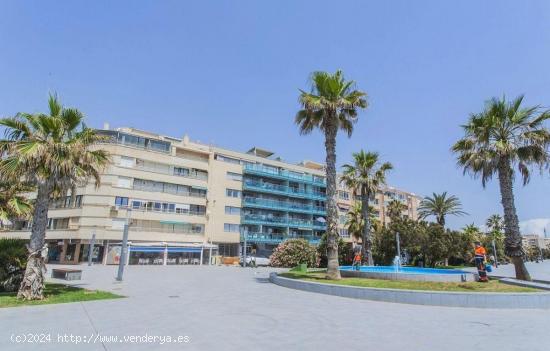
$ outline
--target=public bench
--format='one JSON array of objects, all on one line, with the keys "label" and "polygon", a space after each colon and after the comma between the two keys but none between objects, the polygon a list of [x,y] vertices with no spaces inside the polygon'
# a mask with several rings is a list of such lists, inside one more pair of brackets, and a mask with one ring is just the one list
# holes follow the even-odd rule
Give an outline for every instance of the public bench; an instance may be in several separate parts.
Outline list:
[{"label": "public bench", "polygon": [[82,275],[82,271],[77,269],[54,268],[53,268],[52,271],[52,278],[68,280],[80,280]]}]

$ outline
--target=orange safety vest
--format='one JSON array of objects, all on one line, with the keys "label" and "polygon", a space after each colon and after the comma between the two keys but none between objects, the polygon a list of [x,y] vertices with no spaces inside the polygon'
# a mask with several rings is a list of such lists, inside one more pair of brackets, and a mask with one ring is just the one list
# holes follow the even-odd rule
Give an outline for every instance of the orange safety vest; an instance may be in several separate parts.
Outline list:
[{"label": "orange safety vest", "polygon": [[361,255],[355,255],[354,260],[355,261],[360,261],[361,259]]},{"label": "orange safety vest", "polygon": [[486,249],[481,246],[475,249],[475,255],[478,256],[484,256],[486,253]]}]

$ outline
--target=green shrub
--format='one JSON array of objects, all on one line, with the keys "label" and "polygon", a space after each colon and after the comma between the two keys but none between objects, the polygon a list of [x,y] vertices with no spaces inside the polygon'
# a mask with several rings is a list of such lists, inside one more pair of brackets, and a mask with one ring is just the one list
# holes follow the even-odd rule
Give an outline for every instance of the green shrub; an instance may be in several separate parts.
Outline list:
[{"label": "green shrub", "polygon": [[26,265],[27,259],[27,250],[26,246],[27,240],[5,238],[0,240],[0,292],[10,292],[17,291],[22,280]]},{"label": "green shrub", "polygon": [[270,257],[270,265],[276,267],[294,267],[300,264],[307,264],[308,267],[317,267],[318,263],[318,255],[315,247],[309,244],[309,242],[303,239],[289,239],[279,244]]}]

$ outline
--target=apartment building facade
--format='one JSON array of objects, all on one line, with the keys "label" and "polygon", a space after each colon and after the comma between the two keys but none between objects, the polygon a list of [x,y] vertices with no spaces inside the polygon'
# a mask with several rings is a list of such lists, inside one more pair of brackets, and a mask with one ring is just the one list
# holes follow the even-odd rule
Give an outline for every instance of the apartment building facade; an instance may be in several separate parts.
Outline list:
[{"label": "apartment building facade", "polygon": [[[78,187],[75,194],[55,201],[49,211],[49,223],[46,237],[49,247],[49,262],[76,263],[87,260],[92,240],[94,242],[93,261],[116,265],[120,257],[121,241],[124,224],[129,223],[129,264],[202,264],[212,262],[212,256],[238,257],[246,238],[248,248],[267,254],[279,243],[288,238],[303,238],[316,245],[326,228],[326,182],[323,165],[307,160],[299,164],[290,164],[273,157],[273,153],[255,147],[244,153],[190,141],[187,136],[178,139],[129,128],[111,129],[107,127],[98,131],[109,138],[109,142],[96,146],[106,149],[111,155],[111,164],[102,172],[100,188],[88,183]],[[374,204],[382,221],[387,222],[384,207],[390,197],[397,197],[407,204],[407,215],[415,218],[419,200],[416,195],[389,188],[378,194]],[[340,235],[351,241],[344,225],[346,213],[355,199],[348,189],[338,188],[338,203],[340,218]],[[16,222],[10,231],[2,231],[1,236],[29,238],[29,222]]]}]

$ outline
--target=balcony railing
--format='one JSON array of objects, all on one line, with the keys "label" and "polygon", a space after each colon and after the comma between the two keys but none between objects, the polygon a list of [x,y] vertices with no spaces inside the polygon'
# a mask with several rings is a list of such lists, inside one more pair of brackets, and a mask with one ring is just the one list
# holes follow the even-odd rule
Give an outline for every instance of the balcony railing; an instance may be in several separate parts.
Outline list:
[{"label": "balcony railing", "polygon": [[286,227],[307,228],[324,230],[326,227],[326,223],[318,221],[312,220],[299,219],[284,217],[278,217],[263,215],[250,214],[242,216],[243,224],[250,224],[269,225],[273,226]]},{"label": "balcony railing", "polygon": [[249,179],[245,179],[243,183],[243,188],[246,190],[253,190],[263,192],[265,192],[293,197],[316,199],[322,200],[326,199],[326,194],[324,193],[312,191],[308,191],[287,186],[269,183],[255,181]]},{"label": "balcony railing", "polygon": [[247,173],[266,176],[275,178],[295,181],[316,184],[321,186],[325,186],[326,182],[324,178],[308,174],[298,174],[285,170],[274,169],[269,167],[264,166],[255,164],[245,164],[244,168],[244,172]]},{"label": "balcony railing", "polygon": [[134,231],[135,232],[153,232],[172,233],[179,234],[200,235],[204,235],[204,230],[200,231],[196,230],[192,230],[191,228],[183,227],[179,225],[158,227],[160,226],[145,226],[147,227],[139,226],[132,226],[128,227],[130,232]]},{"label": "balcony railing", "polygon": [[276,244],[288,239],[303,239],[308,240],[311,244],[316,244],[320,241],[320,237],[309,235],[303,235],[281,234],[259,233],[252,232],[250,233],[241,234],[241,241],[244,241],[246,235],[246,240],[251,242],[264,243],[269,243]]},{"label": "balcony railing", "polygon": [[118,206],[118,208],[123,209],[130,209],[133,211],[145,212],[164,213],[193,216],[203,216],[207,215],[205,211],[195,211],[179,209],[161,208],[144,207],[142,206],[139,207],[135,206]]},{"label": "balcony railing", "polygon": [[202,180],[207,181],[208,179],[208,175],[203,173],[190,171],[188,172],[176,171],[170,168],[162,167],[157,167],[149,165],[136,164],[133,168],[139,170],[157,173],[169,175],[173,175],[186,178]]},{"label": "balcony railing", "polygon": [[323,207],[316,206],[304,204],[298,204],[290,202],[273,200],[264,199],[251,197],[245,197],[243,200],[243,206],[262,208],[295,212],[315,213],[324,215],[326,212],[325,208]]}]

